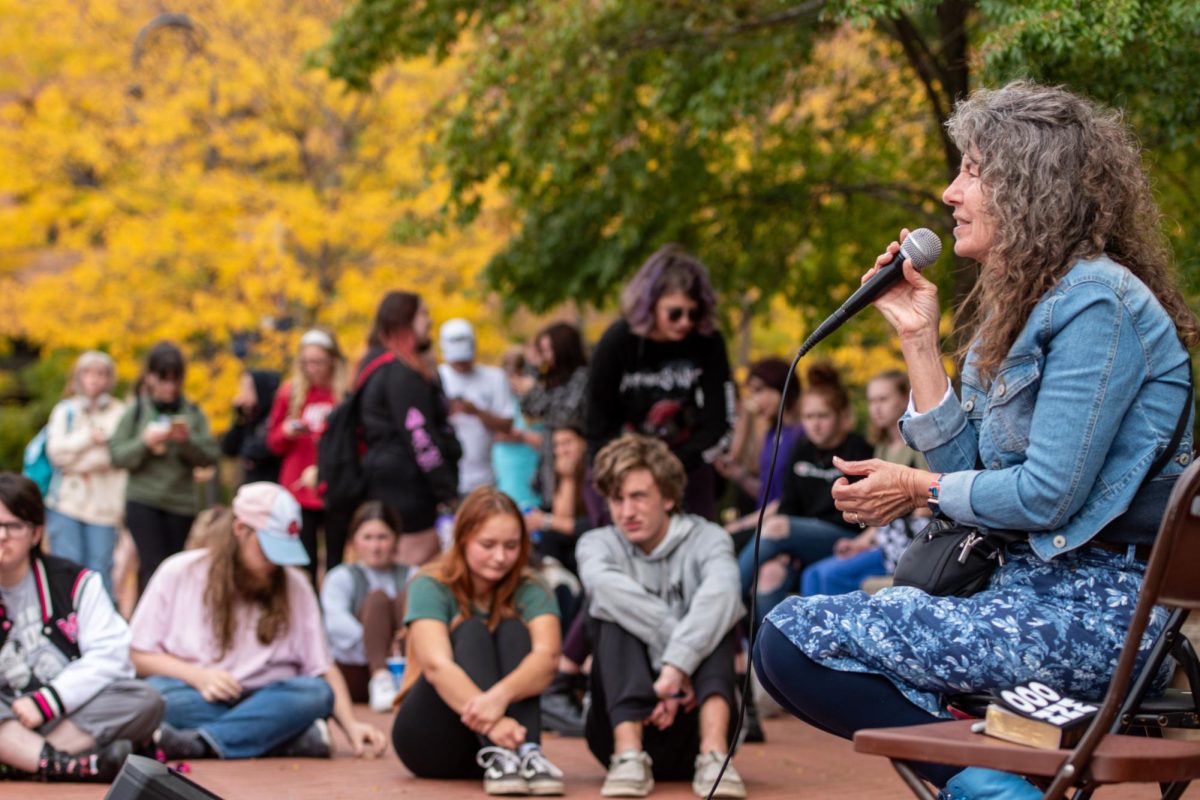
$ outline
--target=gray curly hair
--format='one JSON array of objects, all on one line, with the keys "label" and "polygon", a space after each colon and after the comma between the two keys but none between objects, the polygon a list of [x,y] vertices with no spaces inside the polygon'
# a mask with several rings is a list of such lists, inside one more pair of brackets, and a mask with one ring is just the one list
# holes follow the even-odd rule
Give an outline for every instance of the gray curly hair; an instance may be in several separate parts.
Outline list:
[{"label": "gray curly hair", "polygon": [[1189,348],[1200,342],[1200,326],[1179,291],[1171,263],[1171,251],[1162,232],[1161,218],[1141,157],[1140,146],[1120,114],[1063,89],[1019,81],[995,90],[979,90],[958,104],[946,127],[958,148],[979,162],[987,212],[995,221],[994,240],[970,300],[960,309],[960,323],[973,334],[978,366],[985,378],[994,375],[1038,300],[1060,280],[1076,261],[1107,255],[1126,267],[1149,287],[1174,321],[1180,340]]}]

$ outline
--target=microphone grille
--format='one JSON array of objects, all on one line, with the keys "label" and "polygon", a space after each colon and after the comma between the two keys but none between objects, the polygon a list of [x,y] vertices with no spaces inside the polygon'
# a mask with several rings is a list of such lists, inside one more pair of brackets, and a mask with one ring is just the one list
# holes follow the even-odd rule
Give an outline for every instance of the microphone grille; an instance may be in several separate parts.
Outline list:
[{"label": "microphone grille", "polygon": [[942,243],[939,236],[927,228],[920,228],[911,232],[906,238],[901,249],[903,255],[911,260],[915,268],[919,271],[932,264],[939,258],[942,250]]}]

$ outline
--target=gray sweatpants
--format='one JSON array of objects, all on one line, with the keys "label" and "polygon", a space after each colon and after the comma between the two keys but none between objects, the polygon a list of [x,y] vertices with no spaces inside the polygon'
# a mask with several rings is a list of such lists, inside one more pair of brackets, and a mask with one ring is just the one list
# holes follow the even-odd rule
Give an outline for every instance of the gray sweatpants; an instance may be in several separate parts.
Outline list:
[{"label": "gray sweatpants", "polygon": [[[85,704],[71,713],[42,725],[36,732],[46,737],[64,720],[69,720],[77,727],[96,741],[97,746],[103,746],[117,739],[128,739],[137,744],[147,742],[160,724],[164,713],[164,703],[158,692],[144,682],[137,680],[124,680],[111,683]],[[0,698],[0,723],[16,718],[8,701]]]}]

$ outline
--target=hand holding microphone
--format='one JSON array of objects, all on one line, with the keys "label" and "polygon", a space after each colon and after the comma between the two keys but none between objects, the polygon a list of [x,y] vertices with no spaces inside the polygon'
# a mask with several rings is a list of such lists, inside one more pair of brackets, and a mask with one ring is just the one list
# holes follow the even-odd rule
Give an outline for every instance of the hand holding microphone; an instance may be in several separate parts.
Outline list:
[{"label": "hand holding microphone", "polygon": [[[801,348],[802,356],[852,317],[887,294],[888,298],[877,305],[901,337],[925,330],[931,320],[935,334],[939,317],[935,286],[918,275],[919,271],[934,263],[941,254],[942,245],[939,237],[929,229],[921,228],[909,234],[906,230],[901,232],[902,244],[893,241],[884,254],[878,258],[875,266],[865,274],[860,287],[842,306],[815,329]],[[898,283],[911,288],[888,292]]]},{"label": "hand holding microphone", "polygon": [[[941,241],[935,237],[936,247],[931,260],[920,263],[910,257],[902,266],[901,274],[895,282],[877,296],[873,303],[901,338],[920,333],[938,332],[940,313],[936,286],[919,273],[922,269],[937,258],[941,248]],[[900,242],[893,241],[876,261],[876,265],[863,276],[862,281],[865,285],[894,264],[902,247],[901,243],[907,243],[910,235],[906,228],[900,232]],[[928,229],[921,229],[915,234],[929,233]],[[917,241],[914,235],[914,246]]]}]

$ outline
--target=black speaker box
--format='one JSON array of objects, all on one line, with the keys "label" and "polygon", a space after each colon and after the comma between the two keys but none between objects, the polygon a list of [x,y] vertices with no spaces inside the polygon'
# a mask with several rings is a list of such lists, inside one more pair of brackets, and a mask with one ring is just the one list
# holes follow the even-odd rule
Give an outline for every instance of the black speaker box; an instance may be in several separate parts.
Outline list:
[{"label": "black speaker box", "polygon": [[222,800],[219,796],[207,790],[154,759],[131,754],[127,759],[103,800]]}]

